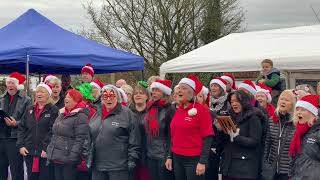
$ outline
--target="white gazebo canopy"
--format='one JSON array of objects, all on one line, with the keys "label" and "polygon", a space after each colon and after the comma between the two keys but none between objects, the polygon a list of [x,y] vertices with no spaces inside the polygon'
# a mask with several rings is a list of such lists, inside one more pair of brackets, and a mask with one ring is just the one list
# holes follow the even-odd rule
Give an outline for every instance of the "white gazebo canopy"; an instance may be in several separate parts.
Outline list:
[{"label": "white gazebo canopy", "polygon": [[238,33],[234,33],[224,37],[176,58],[164,63],[160,67],[160,74],[163,78],[166,73],[197,72],[233,72],[256,71],[262,69],[260,64],[262,60],[268,58],[274,60],[274,67],[287,72],[298,71],[311,71],[320,70],[320,25],[315,25],[313,26],[305,26],[281,29]]}]

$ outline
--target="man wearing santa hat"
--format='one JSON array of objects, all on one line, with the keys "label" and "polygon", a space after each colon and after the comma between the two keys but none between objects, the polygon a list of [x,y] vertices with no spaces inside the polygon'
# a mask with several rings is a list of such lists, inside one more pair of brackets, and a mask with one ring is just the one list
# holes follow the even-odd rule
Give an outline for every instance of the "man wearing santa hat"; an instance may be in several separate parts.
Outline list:
[{"label": "man wearing santa hat", "polygon": [[22,90],[24,88],[23,84],[26,78],[18,72],[12,72],[6,80],[6,92],[0,96],[0,108],[10,117],[0,118],[0,158],[1,156],[0,165],[0,180],[6,180],[8,175],[8,168],[10,165],[11,176],[12,174],[12,180],[23,180],[23,159],[21,155],[20,155],[16,146],[17,136],[17,127],[26,110],[27,106],[31,105],[31,100],[29,97],[25,96]]},{"label": "man wearing santa hat", "polygon": [[94,70],[91,64],[87,64],[82,68],[81,73],[82,82],[84,83],[88,83],[92,82],[94,75]]}]

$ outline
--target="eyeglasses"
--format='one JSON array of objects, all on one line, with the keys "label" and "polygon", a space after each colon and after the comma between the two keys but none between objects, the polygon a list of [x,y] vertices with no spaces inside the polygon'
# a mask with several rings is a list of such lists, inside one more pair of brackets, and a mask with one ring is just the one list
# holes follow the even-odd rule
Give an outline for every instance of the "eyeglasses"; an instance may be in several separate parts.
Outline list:
[{"label": "eyeglasses", "polygon": [[113,99],[117,96],[112,92],[103,92],[103,98],[109,99],[107,98],[112,99]]}]

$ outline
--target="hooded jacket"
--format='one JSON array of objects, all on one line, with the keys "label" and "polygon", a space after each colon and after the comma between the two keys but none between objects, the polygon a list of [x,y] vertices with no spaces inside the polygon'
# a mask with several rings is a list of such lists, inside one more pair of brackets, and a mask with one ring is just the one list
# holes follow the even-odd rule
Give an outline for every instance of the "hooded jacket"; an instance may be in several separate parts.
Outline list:
[{"label": "hooded jacket", "polygon": [[50,143],[47,148],[47,159],[57,161],[64,163],[76,163],[80,161],[80,157],[82,154],[83,149],[83,145],[88,137],[89,128],[88,127],[88,122],[89,110],[85,108],[78,108],[71,111],[69,115],[64,116],[65,108],[59,110],[59,115],[55,121],[52,130],[52,137]]}]

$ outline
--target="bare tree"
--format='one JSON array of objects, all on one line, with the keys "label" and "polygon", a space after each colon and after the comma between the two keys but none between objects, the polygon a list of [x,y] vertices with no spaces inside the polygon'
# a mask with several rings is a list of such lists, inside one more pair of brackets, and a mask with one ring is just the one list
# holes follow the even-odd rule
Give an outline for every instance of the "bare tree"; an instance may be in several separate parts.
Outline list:
[{"label": "bare tree", "polygon": [[[85,7],[90,18],[94,25],[94,28],[84,32],[86,36],[103,42],[113,47],[122,49],[137,53],[145,58],[145,66],[148,74],[157,74],[159,70],[159,66],[164,62],[199,47],[204,44],[230,33],[239,30],[241,22],[243,21],[243,11],[237,5],[237,0],[105,0],[100,10],[96,9],[90,1]],[[211,37],[210,32],[210,27],[206,25],[212,21],[219,23],[217,33]],[[219,12],[211,16],[212,12]]]}]

